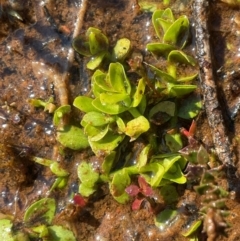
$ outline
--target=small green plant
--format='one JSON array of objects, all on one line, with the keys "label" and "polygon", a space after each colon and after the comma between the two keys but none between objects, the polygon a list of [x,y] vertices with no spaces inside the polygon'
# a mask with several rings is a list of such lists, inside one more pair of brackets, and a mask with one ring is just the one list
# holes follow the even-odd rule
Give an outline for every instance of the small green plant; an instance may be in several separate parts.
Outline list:
[{"label": "small green plant", "polygon": [[[147,44],[147,50],[162,61],[164,65],[160,67],[145,62],[143,56],[134,57],[130,50],[131,44],[129,40],[124,38],[118,41],[113,49],[109,49],[109,40],[100,30],[92,27],[88,29],[86,35],[77,37],[73,42],[74,49],[80,54],[90,59],[87,65],[88,69],[93,70],[91,80],[91,89],[87,95],[76,97],[72,105],[80,110],[82,115],[80,126],[68,124],[61,127],[61,121],[65,116],[70,114],[71,105],[61,106],[54,110],[53,119],[54,126],[60,126],[57,131],[57,140],[65,147],[75,150],[80,150],[90,147],[92,151],[99,161],[100,165],[97,171],[92,164],[85,160],[80,163],[77,169],[79,181],[79,192],[83,197],[88,197],[96,191],[99,183],[104,182],[108,183],[111,194],[119,203],[125,203],[135,197],[132,205],[133,209],[139,209],[143,200],[153,202],[152,194],[158,190],[167,204],[175,203],[178,197],[175,185],[185,183],[191,179],[191,170],[184,174],[185,168],[204,163],[206,166],[209,154],[193,137],[195,121],[191,126],[189,131],[179,128],[183,119],[188,123],[197,116],[202,107],[200,97],[194,92],[198,86],[191,83],[197,76],[197,64],[193,57],[185,53],[184,49],[189,38],[189,20],[185,15],[175,19],[171,10],[167,8],[166,10],[156,10],[151,17],[159,42]],[[34,161],[42,165],[48,166],[57,178],[51,189],[56,188],[61,188],[62,184],[66,185],[68,174],[57,162],[34,157]],[[157,227],[168,218],[173,220],[177,214],[175,209],[168,209],[155,219]],[[183,235],[187,237],[193,235],[203,221],[197,220]],[[46,109],[46,103],[31,101],[36,106],[42,106]],[[143,143],[138,150],[134,150],[134,143]],[[134,72],[137,77],[133,80],[129,73]],[[203,172],[199,172],[198,180],[200,180]],[[134,183],[138,179],[138,186]]]}]

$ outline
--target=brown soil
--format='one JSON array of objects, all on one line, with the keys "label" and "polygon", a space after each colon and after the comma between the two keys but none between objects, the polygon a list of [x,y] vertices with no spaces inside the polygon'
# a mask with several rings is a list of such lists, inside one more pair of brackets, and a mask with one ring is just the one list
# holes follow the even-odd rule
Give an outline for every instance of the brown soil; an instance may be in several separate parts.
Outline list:
[{"label": "brown soil", "polygon": [[[27,207],[34,201],[45,196],[55,177],[45,168],[32,162],[29,157],[33,155],[51,159],[56,142],[55,137],[55,130],[52,124],[52,116],[41,109],[32,108],[27,99],[34,98],[40,98],[47,101],[51,95],[55,97],[55,103],[59,106],[58,86],[54,86],[54,79],[57,75],[59,79],[68,72],[68,90],[71,102],[77,95],[86,93],[89,88],[90,74],[84,67],[86,62],[76,54],[72,64],[67,57],[71,48],[72,37],[81,1],[73,0],[46,1],[34,0],[20,1],[1,1],[0,12],[0,77],[0,131],[1,135],[0,144],[0,214],[12,214],[16,223],[20,223]],[[55,191],[51,194],[58,202],[58,214],[54,222],[66,225],[73,230],[78,240],[106,240],[110,241],[115,240],[121,241],[134,240],[144,241],[151,240],[185,240],[180,234],[181,230],[191,221],[191,216],[180,210],[185,206],[191,206],[198,207],[201,201],[188,187],[177,187],[181,198],[176,205],[180,209],[177,221],[169,225],[167,229],[160,231],[154,224],[154,214],[150,212],[147,206],[137,211],[131,211],[131,204],[123,205],[117,203],[109,193],[108,187],[104,185],[90,198],[86,207],[81,210],[73,210],[69,202],[70,193],[78,190],[78,181],[76,171],[76,167],[81,160],[89,156],[89,151],[81,153],[67,150],[62,165],[71,173],[67,188],[62,191]],[[240,144],[240,85],[239,63],[240,59],[240,41],[239,9],[233,9],[220,2],[213,2],[210,7],[209,26],[214,64],[214,68],[222,110],[226,124],[227,133],[231,140],[236,166],[239,160]],[[120,37],[125,37],[131,40],[133,49],[144,52],[146,43],[155,39],[151,22],[151,14],[141,12],[135,0],[104,0],[88,1],[83,23],[80,33],[82,34],[91,26],[101,29],[109,38],[113,46]],[[226,201],[230,214],[227,221],[232,225],[227,231],[228,237],[222,237],[217,240],[239,240],[240,232],[238,225],[240,219],[239,204],[240,182],[236,179],[233,190],[237,197]],[[206,114],[203,110],[198,119],[196,137],[210,149],[214,148]],[[178,15],[184,13],[192,20],[191,1],[171,1],[173,11]],[[8,11],[13,8],[22,17],[22,21],[13,16]],[[79,114],[75,109],[73,115],[78,122]],[[194,51],[194,39],[188,51]],[[199,234],[201,240],[206,240],[206,235]],[[223,178],[221,185],[226,186],[226,180]]]}]

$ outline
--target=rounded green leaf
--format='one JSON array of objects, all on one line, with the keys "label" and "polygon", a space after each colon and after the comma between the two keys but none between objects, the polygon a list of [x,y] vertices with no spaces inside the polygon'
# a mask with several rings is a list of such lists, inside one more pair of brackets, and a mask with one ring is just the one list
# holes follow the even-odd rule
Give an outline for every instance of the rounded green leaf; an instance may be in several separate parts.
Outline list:
[{"label": "rounded green leaf", "polygon": [[173,97],[181,97],[190,93],[194,91],[195,89],[196,91],[197,86],[195,85],[170,85],[169,83],[168,87],[169,95]]},{"label": "rounded green leaf", "polygon": [[[88,137],[90,141],[98,141],[102,139],[107,134],[109,130],[109,125],[106,126],[98,129],[100,131],[96,134]],[[88,128],[90,127],[89,125]],[[88,131],[87,129],[86,131]]]},{"label": "rounded green leaf", "polygon": [[147,64],[151,69],[159,80],[162,81],[170,83],[176,83],[176,79],[169,74],[159,69],[152,65],[148,64]]},{"label": "rounded green leaf", "polygon": [[81,182],[81,183],[79,187],[79,192],[84,196],[88,196],[90,195],[96,190],[95,187],[96,184],[99,179],[99,173],[96,172],[93,168],[92,164],[84,161],[80,163],[77,170],[78,176]]},{"label": "rounded green leaf", "polygon": [[123,39],[119,39],[116,44],[113,50],[113,58],[117,61],[122,61],[126,58],[129,53],[131,48],[131,44],[130,40],[126,38],[121,38]]},{"label": "rounded green leaf", "polygon": [[125,93],[130,94],[131,92],[131,85],[126,75],[123,65],[119,63],[111,63],[109,66],[109,72],[108,70],[110,82],[114,90],[120,93]]},{"label": "rounded green leaf", "polygon": [[[164,166],[158,163],[150,163],[138,169],[142,176],[143,175],[146,181],[153,187],[158,187],[160,184],[162,180],[163,176],[165,172]],[[145,174],[143,173],[149,173],[152,175]]]},{"label": "rounded green leaf", "polygon": [[81,128],[75,126],[69,125],[70,126],[65,126],[63,130],[57,132],[57,136],[56,139],[64,146],[74,150],[78,150],[86,148],[89,146],[88,140],[83,131]]},{"label": "rounded green leaf", "polygon": [[88,112],[97,111],[97,110],[92,104],[93,99],[86,96],[79,96],[74,99],[73,106],[74,106],[84,112]]},{"label": "rounded green leaf", "polygon": [[118,171],[115,173],[114,173],[112,181],[110,184],[110,191],[114,198],[115,199],[120,203],[125,203],[129,200],[129,196],[128,195],[125,191],[126,187],[130,185],[131,181],[131,180],[126,169],[121,169],[123,170]]},{"label": "rounded green leaf", "polygon": [[174,165],[173,163],[173,167],[172,165],[169,170],[164,174],[163,178],[179,184],[183,184],[186,183],[187,179],[186,178],[182,172],[180,167],[176,162]]},{"label": "rounded green leaf", "polygon": [[76,51],[80,54],[84,56],[90,57],[91,55],[90,49],[89,42],[86,41],[85,37],[79,36],[75,38],[74,37],[72,44],[73,47],[75,51]]},{"label": "rounded green leaf", "polygon": [[182,235],[185,237],[188,237],[193,234],[194,234],[195,231],[201,226],[202,222],[202,220],[197,220],[193,222],[192,223],[189,228],[189,225],[187,229],[187,230],[183,232],[182,231]]},{"label": "rounded green leaf", "polygon": [[93,141],[89,140],[89,143],[91,147],[93,152],[97,155],[95,156],[102,156],[103,152],[110,153],[108,152],[112,151],[120,144],[124,137],[122,136],[124,135],[116,135],[110,132],[108,132],[101,140],[97,141]]},{"label": "rounded green leaf", "polygon": [[146,47],[148,51],[149,51],[156,55],[164,55],[162,56],[167,57],[170,52],[176,48],[172,45],[164,43],[148,43]]},{"label": "rounded green leaf", "polygon": [[65,177],[69,175],[69,173],[59,165],[61,164],[59,163],[55,161],[56,162],[54,162],[50,165],[50,169],[52,172],[53,173],[57,176],[60,177]]},{"label": "rounded green leaf", "polygon": [[134,141],[136,139],[143,133],[149,130],[150,126],[150,125],[147,119],[143,116],[140,116],[128,122],[126,126],[125,134],[131,137],[131,140],[129,141]]},{"label": "rounded green leaf", "polygon": [[88,69],[93,70],[94,70],[99,67],[99,66],[103,60],[106,54],[106,52],[102,52],[98,54],[94,56],[93,56],[87,64],[88,65],[86,65]]},{"label": "rounded green leaf", "polygon": [[135,93],[134,94],[133,98],[132,107],[137,107],[140,103],[141,102],[144,95],[146,83],[144,78],[141,78],[138,83],[138,85]]},{"label": "rounded green leaf", "polygon": [[70,113],[71,109],[71,106],[69,105],[63,105],[59,107],[59,108],[55,110],[53,118],[53,123],[56,127],[60,122],[60,121],[63,117],[66,114]]},{"label": "rounded green leaf", "polygon": [[48,227],[49,234],[49,238],[46,240],[57,241],[76,241],[76,239],[71,231],[61,226],[53,225]]},{"label": "rounded green leaf", "polygon": [[182,150],[183,145],[182,141],[181,136],[179,133],[173,134],[168,134],[168,132],[165,136],[165,140],[166,144],[169,148],[171,152],[178,152],[181,148]]},{"label": "rounded green leaf", "polygon": [[186,15],[183,16],[179,17],[168,29],[164,35],[163,40],[164,43],[167,43],[178,46],[178,47],[183,48],[185,45],[189,36],[189,21]]},{"label": "rounded green leaf", "polygon": [[51,224],[52,221],[56,210],[56,203],[54,199],[52,198],[44,198],[32,204],[26,211],[24,215],[24,222],[28,223],[32,225],[36,222],[40,221],[49,224]]},{"label": "rounded green leaf", "polygon": [[112,123],[115,121],[115,117],[114,116],[110,116],[103,113],[97,112],[89,112],[84,115],[82,120],[87,123],[88,123],[93,126],[102,126],[107,124]]},{"label": "rounded green leaf", "polygon": [[202,104],[200,96],[196,95],[191,95],[186,98],[182,101],[178,112],[178,116],[185,119],[191,119],[195,117],[198,114],[202,107]]},{"label": "rounded green leaf", "polygon": [[166,209],[164,210],[157,215],[155,219],[155,224],[160,230],[164,230],[169,227],[170,222],[171,224],[175,221],[176,221],[178,216],[178,212],[179,211],[170,209]]},{"label": "rounded green leaf", "polygon": [[159,112],[164,112],[168,114],[169,116],[173,117],[175,112],[175,103],[171,101],[163,101],[161,102],[160,102],[153,107],[149,112],[149,118],[150,118],[155,114]]},{"label": "rounded green leaf", "polygon": [[12,229],[12,225],[13,225],[11,220],[5,219],[1,219],[0,222],[0,237],[2,241],[14,241],[15,239],[13,238]]},{"label": "rounded green leaf", "polygon": [[124,106],[123,103],[118,104],[104,105],[100,100],[100,98],[96,98],[92,103],[95,108],[99,110],[98,111],[108,114],[115,115],[119,114],[129,109],[129,107]]},{"label": "rounded green leaf", "polygon": [[192,57],[186,54],[182,51],[178,50],[173,50],[169,53],[168,57],[168,61],[173,62],[175,62],[183,64],[188,64],[194,66],[196,65],[196,60]]},{"label": "rounded green leaf", "polygon": [[104,174],[109,174],[112,168],[113,164],[115,160],[116,155],[116,151],[112,151],[106,156],[105,156],[102,166],[102,170]]},{"label": "rounded green leaf", "polygon": [[131,100],[129,95],[127,94],[109,93],[101,93],[99,97],[100,97],[100,100],[103,105],[106,104],[106,105],[117,104],[118,102],[122,102],[122,101],[124,102],[131,103]]},{"label": "rounded green leaf", "polygon": [[108,40],[106,36],[100,30],[96,28],[91,27],[87,30],[86,34],[88,38],[90,51],[92,55],[94,55],[107,50],[108,48]]}]

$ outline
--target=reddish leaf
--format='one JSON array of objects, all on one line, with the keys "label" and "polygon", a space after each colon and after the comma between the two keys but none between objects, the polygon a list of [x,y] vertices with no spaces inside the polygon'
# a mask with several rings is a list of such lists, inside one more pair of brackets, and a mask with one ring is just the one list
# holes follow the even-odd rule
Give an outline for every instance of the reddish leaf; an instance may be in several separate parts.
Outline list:
[{"label": "reddish leaf", "polygon": [[86,202],[83,197],[79,194],[75,194],[73,198],[73,201],[76,206],[84,207],[86,204]]},{"label": "reddish leaf", "polygon": [[189,132],[190,136],[192,136],[193,137],[196,131],[196,124],[195,120],[192,120],[191,127],[190,125]]},{"label": "reddish leaf", "polygon": [[139,176],[138,178],[138,182],[141,189],[140,190],[142,194],[149,197],[153,195],[153,193],[154,193],[152,188],[151,187],[142,176]]},{"label": "reddish leaf", "polygon": [[132,204],[132,210],[139,210],[144,199],[135,199],[133,203]]},{"label": "reddish leaf", "polygon": [[126,191],[128,195],[132,196],[136,196],[140,191],[139,187],[135,185],[131,185],[129,186],[124,190]]}]

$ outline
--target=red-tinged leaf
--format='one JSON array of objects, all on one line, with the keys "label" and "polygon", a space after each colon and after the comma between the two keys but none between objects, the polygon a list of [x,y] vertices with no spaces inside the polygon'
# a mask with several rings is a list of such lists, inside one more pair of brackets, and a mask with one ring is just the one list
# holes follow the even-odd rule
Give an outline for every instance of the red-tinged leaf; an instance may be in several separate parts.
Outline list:
[{"label": "red-tinged leaf", "polygon": [[132,210],[139,210],[144,199],[135,199],[133,203],[132,204]]},{"label": "red-tinged leaf", "polygon": [[73,201],[76,206],[84,207],[86,204],[86,202],[83,197],[79,194],[75,194],[73,198]]},{"label": "red-tinged leaf", "polygon": [[180,133],[188,138],[190,137],[190,135],[189,131],[188,131],[184,128],[180,128]]},{"label": "red-tinged leaf", "polygon": [[138,182],[141,189],[140,190],[142,194],[149,197],[153,195],[154,192],[153,191],[149,184],[148,184],[144,178],[145,177],[139,176],[138,178]]},{"label": "red-tinged leaf", "polygon": [[125,190],[128,194],[128,195],[132,196],[136,196],[140,191],[140,188],[138,186],[134,185],[132,185],[128,186]]},{"label": "red-tinged leaf", "polygon": [[193,137],[196,131],[196,122],[197,121],[193,120],[189,129],[189,133],[191,137],[192,136]]}]

